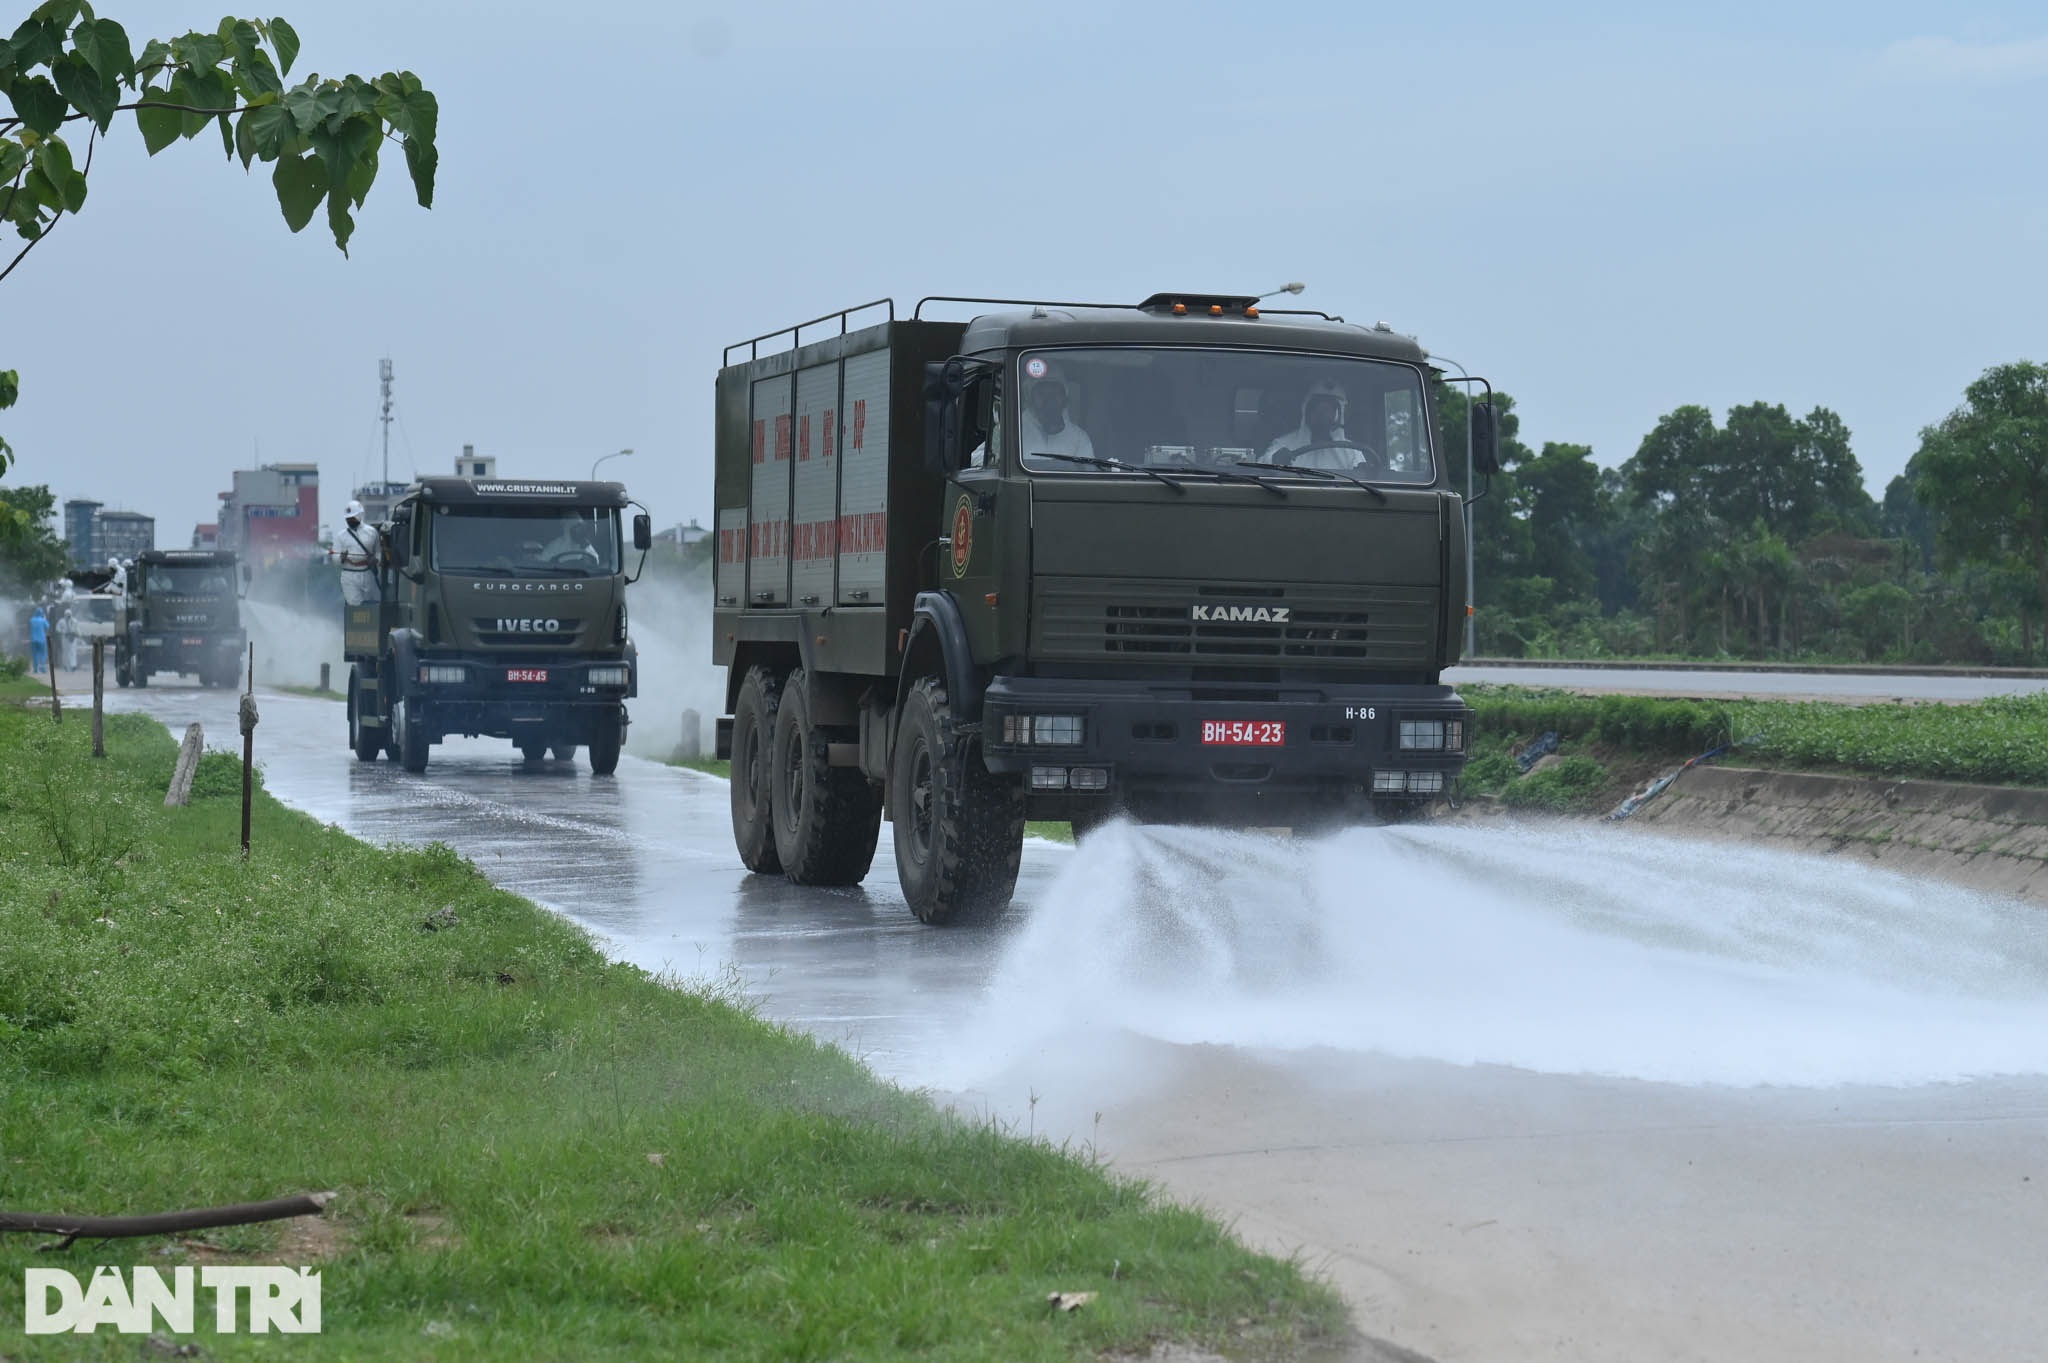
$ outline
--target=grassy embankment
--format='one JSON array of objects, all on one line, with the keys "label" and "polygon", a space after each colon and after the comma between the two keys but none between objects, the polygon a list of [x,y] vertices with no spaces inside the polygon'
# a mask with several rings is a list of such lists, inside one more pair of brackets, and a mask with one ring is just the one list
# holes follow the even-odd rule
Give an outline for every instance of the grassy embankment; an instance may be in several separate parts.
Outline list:
[{"label": "grassy embankment", "polygon": [[268,688],[283,693],[310,698],[337,701],[346,700],[346,696],[338,691],[311,686],[285,684]]},{"label": "grassy embankment", "polygon": [[[135,1337],[29,1338],[19,1333],[22,1269],[33,1264],[169,1264],[211,1258],[321,1266],[325,1335],[293,1352],[356,1358],[1095,1358],[1167,1338],[1272,1355],[1344,1327],[1337,1297],[1289,1265],[1247,1253],[1206,1216],[1164,1205],[1079,1157],[940,1114],[922,1099],[880,1084],[845,1054],[754,1019],[709,988],[676,988],[602,958],[573,926],[493,886],[446,847],[375,849],[261,797],[251,862],[238,859],[238,764],[210,756],[189,809],[161,807],[175,748],[163,728],[139,716],[108,716],[106,761],[88,757],[89,722],[0,706],[0,1208],[109,1214],[168,1210],[334,1188],[342,1194],[329,1218],[208,1232],[173,1249],[162,1238],[83,1244],[63,1256],[35,1253],[40,1236],[0,1236],[0,1338],[8,1358],[134,1358]],[[269,1357],[276,1340],[214,1334],[200,1311],[207,1357]],[[1055,1315],[1044,1300],[1052,1290],[1100,1293],[1079,1312]]]},{"label": "grassy embankment", "polygon": [[[2048,695],[1995,698],[1967,705],[1915,704],[1844,705],[1820,702],[1730,702],[1539,691],[1515,687],[1462,686],[1477,719],[1464,783],[1468,792],[1497,795],[1512,806],[1576,813],[1611,806],[1640,785],[1645,771],[1660,770],[1731,741],[1737,747],[1718,760],[1724,764],[1880,777],[2048,787]],[[1559,761],[1527,776],[1517,776],[1513,753],[1547,731],[1560,735]]]}]

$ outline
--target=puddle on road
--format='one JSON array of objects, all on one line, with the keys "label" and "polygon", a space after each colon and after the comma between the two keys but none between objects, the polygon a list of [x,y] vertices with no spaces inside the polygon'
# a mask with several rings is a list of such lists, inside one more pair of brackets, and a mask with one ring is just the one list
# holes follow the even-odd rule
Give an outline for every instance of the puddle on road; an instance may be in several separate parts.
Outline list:
[{"label": "puddle on road", "polygon": [[961,1030],[973,1052],[934,1057],[922,1083],[964,1089],[1005,1068],[1100,1046],[1107,1037],[1294,1051],[1308,1048],[1679,1083],[1751,1086],[1913,1085],[1988,1076],[2048,1073],[2048,916],[2037,909],[1846,862],[1718,845],[1542,827],[1356,829],[1316,843],[1265,835],[1114,826],[1081,848],[1037,901],[995,970],[978,1017]]}]

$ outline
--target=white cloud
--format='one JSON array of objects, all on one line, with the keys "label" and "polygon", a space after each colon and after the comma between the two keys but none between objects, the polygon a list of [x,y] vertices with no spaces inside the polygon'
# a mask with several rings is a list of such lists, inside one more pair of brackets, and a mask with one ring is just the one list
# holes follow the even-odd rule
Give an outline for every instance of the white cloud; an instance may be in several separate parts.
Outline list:
[{"label": "white cloud", "polygon": [[1893,42],[1879,54],[1879,67],[1888,74],[1920,80],[2023,81],[2048,75],[2048,36],[1997,42],[1968,42],[1945,37],[1917,37]]}]

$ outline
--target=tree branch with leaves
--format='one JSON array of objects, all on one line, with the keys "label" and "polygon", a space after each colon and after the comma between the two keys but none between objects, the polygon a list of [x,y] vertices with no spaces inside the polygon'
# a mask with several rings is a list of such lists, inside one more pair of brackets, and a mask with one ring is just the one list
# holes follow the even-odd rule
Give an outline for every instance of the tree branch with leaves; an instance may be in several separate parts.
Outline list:
[{"label": "tree branch with leaves", "polygon": [[[0,94],[11,112],[0,115],[0,218],[24,243],[0,269],[3,280],[63,221],[84,208],[94,149],[122,113],[131,114],[149,155],[217,126],[227,158],[269,165],[280,209],[292,232],[304,230],[324,204],[334,244],[346,254],[358,211],[378,175],[380,151],[391,143],[400,148],[420,206],[431,208],[437,163],[438,101],[410,71],[388,72],[375,78],[308,76],[293,86],[285,83],[300,54],[300,37],[284,19],[223,19],[216,31],[146,41],[138,52],[120,23],[100,16],[83,0],[48,0],[0,43]],[[0,371],[0,408],[11,406],[19,392],[16,371]],[[0,438],[0,475],[13,460],[11,448]],[[71,145],[84,132],[84,157]]]}]

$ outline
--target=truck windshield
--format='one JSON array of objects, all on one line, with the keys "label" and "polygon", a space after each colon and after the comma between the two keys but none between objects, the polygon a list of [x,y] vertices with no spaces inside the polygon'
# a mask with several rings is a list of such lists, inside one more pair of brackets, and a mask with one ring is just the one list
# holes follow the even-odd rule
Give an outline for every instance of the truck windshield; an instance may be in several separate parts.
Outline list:
[{"label": "truck windshield", "polygon": [[617,573],[620,560],[618,525],[614,508],[538,508],[515,512],[497,508],[479,511],[437,506],[433,527],[433,566],[444,572],[525,576],[609,576]]},{"label": "truck windshield", "polygon": [[1113,476],[1117,470],[1039,455],[1091,456],[1154,469],[1235,469],[1240,463],[1273,465],[1279,478],[1291,467],[1340,471],[1368,483],[1431,484],[1436,478],[1425,419],[1422,374],[1417,366],[1367,359],[1249,351],[1121,347],[1028,352],[1018,361],[1022,398],[1013,422],[1026,470],[1088,477]]},{"label": "truck windshield", "polygon": [[144,569],[147,591],[154,595],[228,596],[233,592],[232,570],[224,566],[182,566],[150,565]]}]

